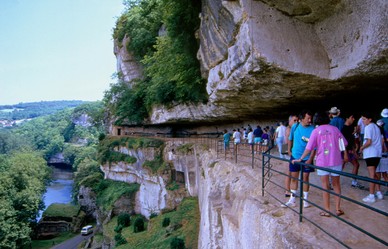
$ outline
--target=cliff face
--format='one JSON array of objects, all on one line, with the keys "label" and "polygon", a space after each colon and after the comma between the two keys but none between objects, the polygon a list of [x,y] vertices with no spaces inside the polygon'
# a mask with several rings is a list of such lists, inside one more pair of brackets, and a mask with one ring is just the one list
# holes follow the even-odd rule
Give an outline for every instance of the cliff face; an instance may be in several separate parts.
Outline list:
[{"label": "cliff face", "polygon": [[[222,1],[202,0],[201,26],[199,32],[200,48],[198,52],[203,77],[207,79],[207,91],[209,95],[209,102],[205,105],[179,105],[171,108],[155,107],[151,117],[151,124],[161,124],[183,122],[218,122],[232,119],[241,120],[279,116],[283,117],[292,111],[300,111],[302,107],[311,106],[327,109],[331,106],[340,106],[342,110],[348,108],[353,110],[374,109],[378,112],[383,108],[379,100],[388,93],[386,86],[388,78],[388,32],[386,28],[388,21],[388,3],[383,0],[304,0],[300,1],[284,0],[259,0]],[[118,64],[123,72],[128,72],[122,60],[118,56]],[[349,103],[344,96],[350,96],[354,99],[363,99],[363,102],[357,101]],[[134,61],[127,68],[134,68]]]},{"label": "cliff face", "polygon": [[[166,175],[157,176],[151,174],[141,166],[121,163],[109,166],[101,166],[106,178],[130,183],[138,182],[141,186],[136,198],[136,211],[148,217],[153,212],[158,213],[163,209],[173,209],[179,204],[184,196],[198,196],[201,218],[199,229],[198,248],[295,248],[312,248],[310,241],[320,241],[314,244],[314,248],[327,248],[331,242],[318,233],[319,238],[314,235],[318,232],[310,226],[298,222],[291,212],[286,212],[283,208],[276,207],[261,196],[261,184],[260,177],[261,171],[257,168],[253,169],[249,166],[236,165],[230,162],[218,159],[214,151],[203,145],[191,145],[184,153],[180,149],[182,142],[167,142],[162,156],[182,178],[176,177],[177,181],[184,182],[185,187],[177,191],[168,191]],[[149,150],[144,151],[140,150],[130,152],[123,149],[123,153],[131,153],[144,159],[151,160],[153,152]],[[99,214],[100,219],[109,218],[110,214]],[[129,208],[124,205],[120,208]]]},{"label": "cliff face", "polygon": [[[179,144],[172,144],[168,145],[163,154],[165,161],[173,165],[173,168],[164,170],[161,174],[152,173],[149,169],[143,166],[145,162],[154,160],[158,154],[156,150],[152,148],[142,149],[128,149],[124,147],[119,148],[120,152],[137,158],[137,162],[133,164],[123,163],[125,162],[112,163],[109,165],[102,165],[101,168],[104,173],[106,179],[140,184],[140,189],[136,196],[134,211],[148,217],[153,213],[159,213],[164,209],[172,209],[176,208],[185,196],[197,196],[197,185],[195,180],[197,176],[195,169],[198,167],[193,153],[177,155],[175,151]],[[179,189],[170,190],[169,185],[172,179],[176,179],[177,182],[182,183]],[[173,176],[171,172],[175,172]]]}]

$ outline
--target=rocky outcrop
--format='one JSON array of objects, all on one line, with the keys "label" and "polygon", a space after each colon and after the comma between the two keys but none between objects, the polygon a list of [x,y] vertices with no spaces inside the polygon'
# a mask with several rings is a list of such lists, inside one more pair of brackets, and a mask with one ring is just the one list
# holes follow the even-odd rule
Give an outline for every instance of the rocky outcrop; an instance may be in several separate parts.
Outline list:
[{"label": "rocky outcrop", "polygon": [[91,188],[80,185],[79,192],[77,197],[78,203],[82,208],[87,215],[91,216],[97,220],[97,221],[101,219],[98,219],[98,208],[96,202],[96,194]]},{"label": "rocky outcrop", "polygon": [[93,121],[91,117],[87,114],[82,114],[77,117],[73,118],[72,122],[76,125],[78,125],[84,127],[90,127],[92,125],[92,121]]},{"label": "rocky outcrop", "polygon": [[324,238],[320,238],[321,244],[312,246],[295,231],[304,231],[303,235],[312,238],[312,231],[307,231],[302,225],[296,228],[298,225],[294,219],[289,219],[287,223],[284,222],[285,214],[284,210],[280,210],[269,203],[261,195],[259,170],[249,167],[236,167],[236,164],[222,160],[216,160],[215,154],[209,153],[202,153],[200,157],[203,162],[202,174],[200,178],[199,199],[201,216],[198,248],[248,248],[324,248],[328,245]]},{"label": "rocky outcrop", "polygon": [[50,157],[48,161],[49,164],[66,164],[68,163],[64,156],[65,155],[61,152],[59,153],[57,153]]},{"label": "rocky outcrop", "polygon": [[[239,120],[285,117],[291,112],[298,112],[306,106],[327,110],[332,106],[338,106],[343,110],[375,110],[377,114],[382,108],[380,99],[387,95],[388,69],[388,33],[386,26],[388,19],[388,4],[383,0],[303,0],[299,1],[285,0],[248,0],[222,1],[202,0],[201,26],[199,32],[200,48],[198,52],[203,77],[207,79],[207,91],[209,95],[209,102],[205,105],[176,105],[168,108],[160,106],[154,108],[151,117],[151,124],[183,123],[226,122],[232,119]],[[348,101],[345,96],[351,96],[353,100],[361,99],[364,101]]]},{"label": "rocky outcrop", "polygon": [[128,52],[127,47],[128,42],[130,42],[130,38],[126,36],[125,36],[121,43],[117,40],[114,41],[114,53],[117,59],[117,71],[120,75],[119,76],[122,80],[129,83],[133,81],[132,80],[141,78],[142,76],[143,71],[141,66],[139,62],[135,59],[132,53]]}]

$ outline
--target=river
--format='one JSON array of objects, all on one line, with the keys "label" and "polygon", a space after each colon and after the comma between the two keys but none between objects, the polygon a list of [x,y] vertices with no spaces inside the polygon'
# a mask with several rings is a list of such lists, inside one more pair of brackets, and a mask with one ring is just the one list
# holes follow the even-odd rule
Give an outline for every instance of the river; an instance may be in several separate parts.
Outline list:
[{"label": "river", "polygon": [[[52,170],[52,181],[48,187],[46,192],[43,197],[44,203],[46,208],[54,203],[64,203],[66,204],[72,202],[72,198],[73,178],[73,174],[71,170],[64,167],[49,166]],[[38,221],[39,221],[43,212],[39,213]]]}]

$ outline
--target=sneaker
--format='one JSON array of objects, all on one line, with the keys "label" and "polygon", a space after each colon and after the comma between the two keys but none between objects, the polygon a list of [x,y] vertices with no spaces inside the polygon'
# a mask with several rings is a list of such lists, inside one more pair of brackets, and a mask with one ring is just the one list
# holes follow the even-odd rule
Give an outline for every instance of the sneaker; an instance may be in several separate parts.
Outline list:
[{"label": "sneaker", "polygon": [[364,202],[370,203],[374,203],[375,201],[375,197],[373,196],[369,195],[362,199]]},{"label": "sneaker", "polygon": [[290,201],[286,202],[286,203],[281,205],[281,207],[285,207],[283,208],[288,207],[296,207],[296,203],[291,201]]},{"label": "sneaker", "polygon": [[353,182],[351,186],[351,187],[356,188],[362,189],[361,190],[365,188],[364,186],[358,183],[353,184]]},{"label": "sneaker", "polygon": [[303,201],[303,207],[305,208],[309,208],[310,206],[310,205],[307,201]]},{"label": "sneaker", "polygon": [[379,191],[375,193],[377,194],[376,195],[377,199],[382,200],[383,198],[383,196],[381,192]]}]

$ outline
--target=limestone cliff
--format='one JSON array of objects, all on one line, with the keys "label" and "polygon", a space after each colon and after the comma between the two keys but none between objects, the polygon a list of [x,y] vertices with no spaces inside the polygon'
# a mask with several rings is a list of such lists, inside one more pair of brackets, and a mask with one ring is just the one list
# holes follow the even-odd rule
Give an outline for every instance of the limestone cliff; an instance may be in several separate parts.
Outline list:
[{"label": "limestone cliff", "polygon": [[185,150],[181,150],[183,143],[176,141],[167,142],[164,151],[164,160],[168,161],[182,178],[176,181],[184,181],[185,190],[175,191],[168,190],[165,175],[152,175],[143,166],[139,166],[141,161],[152,158],[153,151],[149,150],[127,151],[123,147],[122,152],[138,156],[139,162],[136,166],[122,163],[110,166],[102,166],[106,178],[132,183],[137,181],[141,186],[136,198],[136,211],[148,217],[153,212],[158,213],[164,208],[170,209],[176,207],[184,196],[197,196],[199,200],[201,217],[198,242],[198,248],[239,248],[243,249],[262,248],[312,248],[310,241],[320,241],[314,244],[314,248],[328,248],[330,241],[319,233],[320,238],[316,237],[317,231],[306,224],[299,223],[295,217],[289,218],[293,214],[271,204],[261,196],[260,169],[253,169],[249,166],[238,166],[230,162],[218,159],[214,150],[205,145],[185,145]]},{"label": "limestone cliff", "polygon": [[[113,163],[100,166],[106,179],[140,184],[140,189],[136,196],[134,211],[148,217],[154,213],[158,214],[162,209],[173,209],[177,207],[185,196],[195,196],[197,193],[197,187],[195,181],[191,182],[197,165],[194,160],[194,156],[185,154],[180,156],[174,155],[173,151],[178,145],[175,144],[168,147],[169,152],[164,152],[165,161],[170,162],[174,168],[162,170],[159,174],[152,173],[150,169],[144,166],[144,162],[154,160],[157,154],[156,150],[152,148],[142,149],[128,149],[125,147],[120,147],[118,150],[122,153],[130,155],[137,159],[136,163],[130,164],[123,162]],[[177,190],[169,190],[169,185],[174,178],[178,182],[186,184]],[[177,180],[176,173],[172,177],[171,173],[176,171],[180,174],[183,174],[181,178]],[[194,179],[196,178],[196,174],[194,174]]]},{"label": "limestone cliff", "polygon": [[[287,116],[290,111],[298,111],[307,105],[316,108],[329,108],[333,105],[354,110],[365,109],[376,109],[377,113],[384,107],[379,99],[387,95],[388,69],[388,32],[386,26],[388,22],[388,3],[384,0],[303,0],[299,1],[287,0],[233,0],[225,1],[202,0],[201,26],[199,32],[200,48],[198,52],[203,77],[207,79],[207,89],[209,100],[208,104],[192,105],[179,105],[168,108],[160,106],[154,108],[151,118],[151,124],[161,124],[181,122],[190,123],[227,121],[231,119],[242,120],[264,117]],[[121,51],[118,55],[119,70],[129,79],[141,75],[140,71],[132,69],[139,67],[136,62],[123,56]],[[353,100],[360,99],[364,101],[347,101],[344,96],[352,96]],[[124,44],[131,41],[125,39]]]}]

